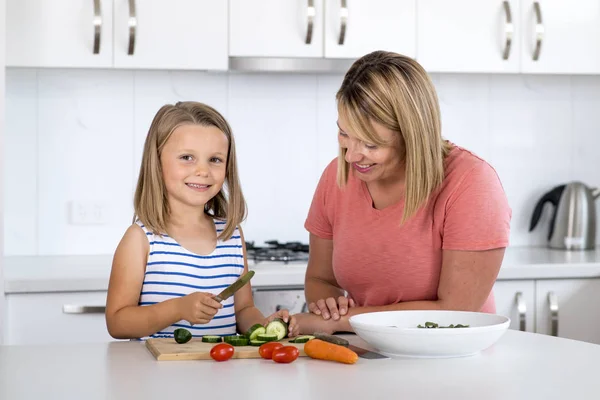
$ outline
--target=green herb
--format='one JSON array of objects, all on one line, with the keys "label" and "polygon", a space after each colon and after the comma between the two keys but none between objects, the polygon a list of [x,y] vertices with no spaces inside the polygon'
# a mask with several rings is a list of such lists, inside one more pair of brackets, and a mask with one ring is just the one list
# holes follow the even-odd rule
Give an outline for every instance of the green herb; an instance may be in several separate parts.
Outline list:
[{"label": "green herb", "polygon": [[470,326],[468,325],[459,324],[453,325],[455,324],[451,324],[448,326],[440,326],[439,324],[432,322],[425,322],[424,326],[420,324],[416,327],[421,328],[427,328],[425,329],[434,328],[466,328]]}]

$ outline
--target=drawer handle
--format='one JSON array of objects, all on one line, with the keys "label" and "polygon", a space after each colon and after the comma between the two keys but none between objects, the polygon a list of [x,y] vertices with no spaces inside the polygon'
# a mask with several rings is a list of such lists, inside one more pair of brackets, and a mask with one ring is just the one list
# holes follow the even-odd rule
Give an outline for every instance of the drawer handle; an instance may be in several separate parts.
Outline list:
[{"label": "drawer handle", "polygon": [[344,45],[345,38],[347,27],[348,16],[349,14],[347,4],[347,0],[341,0],[340,19],[340,32],[338,41],[338,45]]},{"label": "drawer handle", "polygon": [[514,31],[514,27],[512,21],[512,15],[509,1],[504,1],[503,6],[506,17],[505,30],[505,45],[503,53],[503,60],[508,60],[509,58],[512,44],[512,40]]},{"label": "drawer handle", "polygon": [[551,319],[551,336],[558,336],[559,322],[558,318],[559,308],[558,300],[557,295],[553,292],[549,292],[548,297],[549,307]]},{"label": "drawer handle", "polygon": [[515,300],[518,312],[519,318],[519,330],[522,331],[526,331],[526,305],[522,292],[517,292],[515,298]]},{"label": "drawer handle", "polygon": [[128,19],[129,32],[128,55],[133,55],[135,50],[136,34],[137,24],[137,20],[136,5],[135,0],[129,0],[129,21]]},{"label": "drawer handle", "polygon": [[100,48],[102,25],[102,16],[100,0],[93,0],[94,10],[94,20],[93,18],[94,31],[93,54],[100,54]]},{"label": "drawer handle", "polygon": [[307,31],[306,35],[305,44],[306,44],[310,45],[312,41],[313,30],[314,20],[316,14],[316,10],[314,6],[314,0],[308,0],[307,15]]},{"label": "drawer handle", "polygon": [[533,5],[536,19],[535,29],[536,37],[536,43],[532,59],[534,61],[538,61],[540,54],[545,31],[542,19],[541,8],[539,2],[535,1]]},{"label": "drawer handle", "polygon": [[68,314],[105,314],[106,306],[92,306],[70,305],[63,305],[63,313]]}]

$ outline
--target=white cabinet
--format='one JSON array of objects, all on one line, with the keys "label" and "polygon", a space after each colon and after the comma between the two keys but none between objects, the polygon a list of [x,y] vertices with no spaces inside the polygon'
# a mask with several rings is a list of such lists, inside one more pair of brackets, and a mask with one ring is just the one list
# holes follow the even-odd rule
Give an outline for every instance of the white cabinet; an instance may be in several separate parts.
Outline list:
[{"label": "white cabinet", "polygon": [[95,0],[83,1],[61,0],[6,0],[6,65],[20,67],[111,67],[113,62],[112,43],[112,0]]},{"label": "white cabinet", "polygon": [[80,1],[58,0],[7,0],[6,52],[7,66],[26,67],[79,67],[157,69],[185,69],[226,70],[228,66],[228,6],[226,1],[202,0],[96,0]]},{"label": "white cabinet", "polygon": [[419,0],[417,7],[417,59],[428,71],[443,72],[518,72],[520,68],[520,47],[518,18],[520,10],[520,0],[482,0]]},{"label": "white cabinet", "polygon": [[600,1],[596,0],[556,1],[544,0],[535,1],[531,0],[522,0],[520,23],[523,28],[522,41],[522,72],[529,73],[556,73],[591,74],[600,73]]},{"label": "white cabinet", "polygon": [[497,281],[494,286],[493,290],[496,304],[496,313],[510,318],[511,322],[510,329],[525,331],[530,332],[535,332],[535,281],[531,280],[522,280],[518,281]]},{"label": "white cabinet", "polygon": [[415,58],[416,50],[416,0],[325,0],[325,58],[358,58],[370,52],[377,50],[393,51]]},{"label": "white cabinet", "polygon": [[258,0],[254,1],[240,0],[229,0],[229,56],[239,57],[323,57],[323,0]]},{"label": "white cabinet", "polygon": [[106,301],[106,292],[71,292],[67,293],[40,293],[6,294],[5,345],[36,344],[105,342],[113,340],[108,333],[105,321],[104,308]]},{"label": "white cabinet", "polygon": [[226,1],[204,0],[114,0],[114,66],[118,68],[193,69],[226,70],[228,66],[227,46],[228,42],[227,25],[228,6]]},{"label": "white cabinet", "polygon": [[567,338],[600,344],[600,279],[572,279],[568,280],[552,280],[536,281],[536,327],[537,332]]}]

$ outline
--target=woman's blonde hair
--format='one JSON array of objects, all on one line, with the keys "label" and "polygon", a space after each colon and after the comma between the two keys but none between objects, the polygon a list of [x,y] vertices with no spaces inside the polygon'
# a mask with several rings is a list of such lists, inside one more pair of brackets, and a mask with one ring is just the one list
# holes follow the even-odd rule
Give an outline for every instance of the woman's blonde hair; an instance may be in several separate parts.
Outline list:
[{"label": "woman's blonde hair", "polygon": [[226,240],[230,238],[238,225],[245,219],[247,210],[238,176],[234,138],[230,126],[222,115],[212,107],[201,103],[188,101],[165,105],[158,111],[153,120],[146,138],[139,176],[134,198],[134,223],[137,218],[150,230],[159,234],[166,233],[166,227],[169,220],[170,209],[160,161],[162,149],[176,128],[183,125],[214,126],[224,133],[228,140],[228,149],[225,182],[220,192],[205,205],[205,213],[219,220],[226,220],[225,228],[217,237],[222,240]]},{"label": "woman's blonde hair", "polygon": [[[336,96],[339,111],[345,118],[352,132],[362,141],[379,145],[390,145],[378,137],[372,125],[373,121],[399,134],[401,146],[399,156],[405,165],[406,187],[404,211],[401,222],[403,223],[415,214],[419,208],[425,204],[432,193],[441,183],[444,177],[444,158],[449,152],[452,146],[442,138],[439,104],[434,86],[425,70],[413,59],[396,53],[380,51],[376,51],[359,58],[349,69]],[[346,149],[340,146],[338,160],[338,184],[343,187],[348,180],[349,166],[345,159]]]}]

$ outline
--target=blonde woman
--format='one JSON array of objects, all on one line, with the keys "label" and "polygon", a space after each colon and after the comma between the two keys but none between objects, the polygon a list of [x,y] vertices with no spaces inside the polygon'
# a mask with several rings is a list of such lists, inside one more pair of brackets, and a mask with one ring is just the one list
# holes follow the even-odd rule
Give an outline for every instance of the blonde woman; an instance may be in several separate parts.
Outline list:
[{"label": "blonde woman", "polygon": [[246,205],[239,183],[234,140],[229,124],[216,110],[204,104],[195,102],[181,102],[174,105],[165,105],[156,113],[146,139],[134,201],[134,222],[126,231],[115,252],[107,296],[106,320],[109,333],[115,338],[126,339],[157,337],[173,337],[175,329],[186,328],[194,336],[225,336],[246,331],[256,324],[264,324],[277,316],[289,322],[290,337],[299,331],[294,318],[290,318],[287,310],[282,310],[266,318],[254,305],[249,283],[221,304],[212,298],[248,270],[243,235],[239,225],[246,216]]},{"label": "blonde woman", "polygon": [[441,132],[440,113],[435,89],[425,70],[414,60],[398,54],[378,51],[367,55],[356,61],[347,73],[337,94],[339,156],[326,167],[316,190],[305,225],[310,234],[310,255],[305,282],[305,293],[310,312],[330,321],[327,331],[351,331],[347,317],[360,313],[391,310],[439,309],[496,312],[491,290],[500,268],[508,241],[511,212],[499,178],[491,166],[473,153],[443,139]]}]

